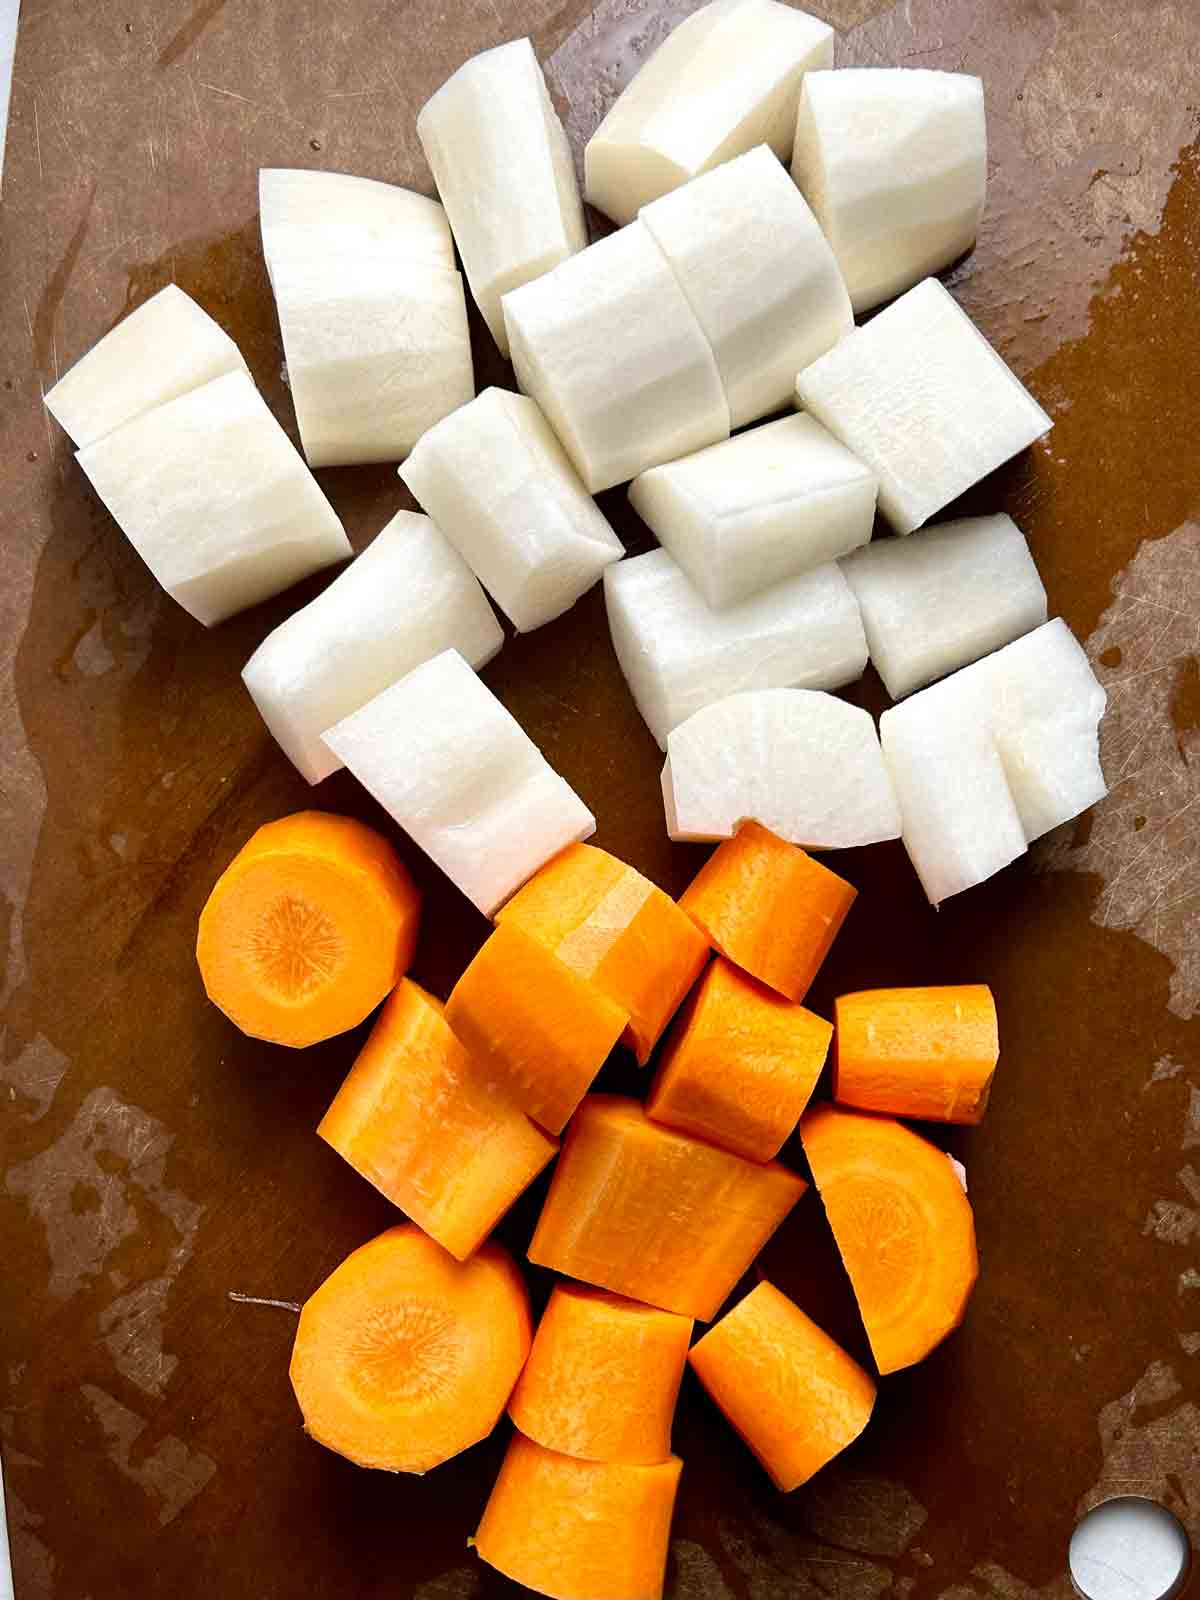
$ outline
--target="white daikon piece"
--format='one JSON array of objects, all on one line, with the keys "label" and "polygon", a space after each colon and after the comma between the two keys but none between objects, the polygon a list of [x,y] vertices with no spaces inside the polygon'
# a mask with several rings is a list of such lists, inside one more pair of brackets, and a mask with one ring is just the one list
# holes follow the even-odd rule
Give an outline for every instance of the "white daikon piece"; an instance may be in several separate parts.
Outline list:
[{"label": "white daikon piece", "polygon": [[588,201],[620,224],[630,221],[642,206],[708,170],[765,142],[784,163],[790,158],[801,80],[808,69],[832,67],[835,35],[827,23],[775,0],[713,0],[680,23],[644,64],[607,113],[585,148],[585,194]]},{"label": "white daikon piece", "polygon": [[605,573],[605,594],[610,630],[617,658],[641,714],[663,750],[671,731],[703,707],[743,690],[791,686],[828,689],[842,686],[860,676],[866,665],[867,647],[855,599],[835,562],[816,568],[720,613],[710,609],[666,550],[659,550],[609,566]]},{"label": "white daikon piece", "polygon": [[276,253],[294,254],[301,246],[318,256],[332,249],[347,253],[367,252],[376,248],[399,248],[410,259],[455,270],[454,245],[446,212],[436,200],[392,184],[336,172],[264,167],[259,174],[260,229],[269,272]]},{"label": "white daikon piece", "polygon": [[792,404],[796,374],[829,349],[854,327],[850,302],[834,254],[804,198],[769,147],[763,144],[699,177],[642,209],[641,218],[668,260],[715,355],[734,429]]},{"label": "white daikon piece", "polygon": [[670,732],[662,778],[668,832],[673,840],[712,840],[730,838],[743,820],[752,819],[793,843],[812,850],[855,847],[900,837],[900,815],[871,715],[829,694],[806,689],[778,688],[734,694],[701,710]]},{"label": "white daikon piece", "polygon": [[642,473],[630,486],[629,501],[714,610],[724,609],[809,569],[846,555],[871,538],[876,500],[875,475],[810,416],[796,414],[750,430],[698,452]]},{"label": "white daikon piece", "polygon": [[503,294],[539,276],[589,243],[571,150],[529,38],[522,38],[476,55],[461,66],[426,103],[417,117],[418,134],[452,227],[472,293],[503,355],[509,354],[501,302]]},{"label": "white daikon piece", "polygon": [[338,517],[246,373],[237,370],[134,419],[76,454],[99,496],[163,588],[198,621],[210,626],[291,586],[301,578],[348,557],[353,552]]},{"label": "white daikon piece", "polygon": [[462,279],[459,273],[422,262],[401,260],[391,253],[275,255],[272,275],[290,387],[304,451],[311,467],[401,460],[430,426],[474,396],[474,375]]},{"label": "white daikon piece", "polygon": [[562,614],[599,579],[605,567],[622,557],[624,548],[584,486],[536,403],[527,397],[491,387],[427,431],[400,470],[401,478],[520,632],[530,631]]},{"label": "white daikon piece", "polygon": [[79,450],[94,443],[125,423],[230,372],[247,370],[245,361],[233,340],[194,300],[172,283],[143,303],[103,336],[44,396],[47,407]]},{"label": "white daikon piece", "polygon": [[595,819],[563,778],[556,774],[516,721],[455,650],[449,650],[420,666],[326,733],[326,740],[336,755],[481,912],[489,916],[554,854],[594,833]]},{"label": "white daikon piece", "polygon": [[791,170],[828,237],[845,278],[856,315],[866,311],[947,266],[973,246],[985,199],[987,176],[987,137],[982,80],[969,74],[911,68],[848,68],[807,73],[801,88]]},{"label": "white daikon piece", "polygon": [[1009,516],[999,514],[952,521],[925,529],[907,539],[879,539],[845,558],[841,567],[860,605],[871,659],[892,698],[897,699],[1005,645],[1047,621],[1047,596],[1024,536]]},{"label": "white daikon piece", "polygon": [[634,222],[568,259],[542,277],[505,295],[503,304],[513,363],[520,389],[538,402],[590,493],[630,479],[646,469],[729,436],[729,413],[713,353],[666,259],[643,223]]},{"label": "white daikon piece", "polygon": [[270,732],[309,783],[316,784],[343,765],[323,739],[323,734],[424,661],[452,647],[476,670],[494,657],[503,644],[503,632],[478,582],[455,549],[428,517],[400,511],[321,595],[279,625],[252,654],[241,675]]},{"label": "white daikon piece", "polygon": [[1047,432],[1053,422],[937,279],[928,278],[856,330],[798,375],[799,402],[877,473],[880,509],[898,533],[909,533],[997,467]]}]

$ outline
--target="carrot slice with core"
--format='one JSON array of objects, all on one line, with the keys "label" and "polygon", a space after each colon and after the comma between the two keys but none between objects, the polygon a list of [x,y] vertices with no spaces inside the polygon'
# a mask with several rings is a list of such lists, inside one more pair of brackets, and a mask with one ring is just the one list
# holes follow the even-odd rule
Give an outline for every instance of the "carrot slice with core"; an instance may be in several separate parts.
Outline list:
[{"label": "carrot slice with core", "polygon": [[753,1161],[767,1161],[777,1154],[792,1132],[820,1076],[832,1031],[831,1025],[799,1005],[787,1001],[719,956],[704,976],[670,1034],[646,1106],[651,1119],[710,1140]]},{"label": "carrot slice with core", "polygon": [[584,1101],[569,1130],[528,1255],[531,1261],[619,1294],[702,1320],[711,1320],[748,1266],[807,1187],[803,1179],[777,1163],[758,1164],[649,1120],[638,1101],[594,1094]]},{"label": "carrot slice with core", "polygon": [[693,1346],[688,1359],[704,1387],[781,1491],[788,1492],[803,1484],[860,1434],[871,1416],[877,1389],[872,1379],[791,1300],[764,1280]]},{"label": "carrot slice with core", "polygon": [[531,1331],[528,1295],[515,1262],[500,1246],[489,1242],[467,1263],[459,1263],[413,1224],[404,1224],[381,1235],[349,1256],[304,1304],[289,1372],[309,1435],[362,1466],[422,1474],[489,1435],[503,1411],[530,1347]]},{"label": "carrot slice with core", "polygon": [[550,1451],[517,1433],[509,1446],[474,1540],[478,1556],[506,1576],[551,1600],[658,1600],[663,1590],[671,1521],[682,1463],[675,1457],[655,1466],[586,1461]]},{"label": "carrot slice with core", "polygon": [[855,1294],[879,1372],[885,1374],[918,1362],[961,1323],[978,1271],[973,1213],[955,1169],[943,1152],[895,1120],[823,1105],[806,1114],[800,1125],[801,1141]]},{"label": "carrot slice with core", "polygon": [[990,989],[985,985],[880,989],[843,995],[835,1003],[834,1099],[849,1106],[918,1119],[973,1124],[983,1120],[999,1052],[996,1010]]},{"label": "carrot slice with core", "polygon": [[318,1134],[457,1259],[469,1256],[554,1155],[558,1143],[531,1122],[477,1064],[449,1027],[439,1003],[409,979],[403,980],[386,1003],[361,1054],[319,1126]]},{"label": "carrot slice with core", "polygon": [[794,1002],[803,999],[857,895],[854,888],[800,849],[753,821],[745,821],[732,838],[721,843],[678,902],[722,955]]},{"label": "carrot slice with core", "polygon": [[708,956],[707,943],[694,924],[663,891],[637,871],[599,848],[573,843],[538,872],[496,916],[497,923],[517,926],[552,952],[582,978],[589,980],[630,1016],[625,1038],[643,1066],[673,1014],[701,971]]},{"label": "carrot slice with core", "polygon": [[395,851],[381,835],[355,820],[317,811],[305,811],[263,826],[250,839],[217,881],[200,916],[196,953],[207,995],[245,1034],[298,1048],[332,1037],[360,1023],[391,990],[412,961],[420,910],[419,894]]},{"label": "carrot slice with core", "polygon": [[662,1463],[670,1454],[671,1425],[693,1325],[691,1319],[581,1285],[561,1284],[554,1289],[537,1330],[529,1358],[510,1403],[509,1414],[522,1433],[550,1450],[587,1459],[631,1463]]}]

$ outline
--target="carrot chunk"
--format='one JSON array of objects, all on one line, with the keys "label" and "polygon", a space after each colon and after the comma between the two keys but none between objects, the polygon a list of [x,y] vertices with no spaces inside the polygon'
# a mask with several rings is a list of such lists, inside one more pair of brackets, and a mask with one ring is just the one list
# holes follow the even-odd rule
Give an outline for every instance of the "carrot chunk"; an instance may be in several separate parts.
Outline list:
[{"label": "carrot chunk", "polygon": [[510,1255],[494,1242],[486,1243],[468,1262],[459,1263],[412,1223],[389,1230],[350,1255],[313,1294],[302,1310],[289,1373],[308,1433],[319,1442],[362,1466],[422,1474],[489,1435],[503,1411],[530,1348],[531,1328],[528,1296],[520,1273]]},{"label": "carrot chunk", "polygon": [[720,845],[678,901],[719,953],[794,1002],[802,1001],[857,895],[854,888],[800,849],[753,821],[744,821],[733,837]]},{"label": "carrot chunk", "polygon": [[990,988],[980,985],[880,989],[841,996],[835,1003],[834,1099],[851,1107],[919,1119],[971,1124],[979,1123],[985,1114],[999,1051],[996,1010]]},{"label": "carrot chunk", "polygon": [[788,1492],[805,1483],[862,1432],[871,1414],[877,1389],[872,1379],[791,1300],[767,1281],[762,1282],[697,1342],[688,1359],[704,1387],[781,1491]]},{"label": "carrot chunk", "polygon": [[628,1013],[515,925],[505,924],[496,928],[453,989],[446,1007],[446,1020],[485,1071],[504,1085],[513,1102],[550,1133],[560,1133],[628,1023]]},{"label": "carrot chunk", "polygon": [[577,1284],[560,1284],[554,1289],[537,1330],[531,1352],[509,1406],[510,1417],[523,1434],[549,1450],[586,1459],[630,1464],[663,1462],[669,1457],[672,1420],[693,1326],[691,1319]]},{"label": "carrot chunk", "polygon": [[682,1463],[676,1458],[652,1465],[586,1461],[547,1450],[518,1433],[510,1444],[473,1542],[481,1559],[515,1581],[553,1600],[658,1600],[663,1590],[671,1521]]},{"label": "carrot chunk", "polygon": [[886,1374],[918,1362],[961,1323],[978,1272],[973,1212],[948,1156],[895,1120],[823,1105],[807,1113],[800,1123],[801,1140],[857,1301],[880,1374]]},{"label": "carrot chunk", "polygon": [[496,922],[515,925],[542,944],[581,977],[590,981],[630,1016],[625,1038],[642,1066],[702,968],[709,952],[706,939],[669,896],[637,871],[601,849],[574,843],[550,861],[497,913]]},{"label": "carrot chunk", "polygon": [[316,1131],[348,1162],[458,1260],[469,1256],[554,1155],[558,1144],[525,1116],[475,1061],[446,1023],[441,1005],[411,980],[403,979],[386,1003],[366,1044]]},{"label": "carrot chunk", "polygon": [[799,1005],[786,1000],[719,956],[707,971],[671,1031],[646,1106],[651,1119],[704,1138],[756,1162],[774,1158],[793,1131],[821,1074],[832,1031],[831,1025]]},{"label": "carrot chunk", "polygon": [[682,1315],[710,1321],[748,1266],[807,1187],[803,1179],[777,1163],[758,1164],[649,1120],[638,1101],[594,1094],[586,1099],[570,1127],[528,1255],[530,1260],[566,1275]]},{"label": "carrot chunk", "polygon": [[262,826],[249,840],[219,878],[200,916],[196,953],[207,995],[245,1034],[300,1048],[336,1035],[360,1023],[392,989],[412,960],[419,918],[420,896],[394,849],[380,834],[353,819],[308,810]]}]

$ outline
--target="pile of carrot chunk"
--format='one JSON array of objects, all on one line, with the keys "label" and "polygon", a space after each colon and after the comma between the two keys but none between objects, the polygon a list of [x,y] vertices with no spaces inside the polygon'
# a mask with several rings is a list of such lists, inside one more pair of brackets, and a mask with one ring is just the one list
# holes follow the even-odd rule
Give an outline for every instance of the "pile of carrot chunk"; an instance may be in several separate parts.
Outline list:
[{"label": "pile of carrot chunk", "polygon": [[[843,1259],[880,1377],[918,1362],[961,1323],[978,1271],[972,1210],[956,1163],[897,1118],[976,1124],[984,1114],[999,1050],[995,1006],[987,986],[876,990],[839,997],[832,1025],[801,1004],[856,895],[835,873],[752,821],[718,847],[677,903],[631,867],[594,846],[570,845],[511,898],[444,1005],[407,977],[420,913],[417,893],[388,841],[357,822],[309,811],[259,829],[217,883],[201,918],[197,953],[208,996],[247,1033],[296,1047],[345,1031],[384,1001],[369,1038],[320,1124],[319,1135],[409,1218],[351,1254],[312,1295],[302,1310],[290,1373],[308,1434],[359,1465],[422,1474],[490,1434],[506,1408],[516,1429],[472,1543],[481,1559],[554,1600],[654,1600],[662,1591],[680,1462],[671,1452],[672,1419],[686,1365],[783,1492],[806,1482],[863,1431],[874,1407],[877,1381],[765,1277],[723,1314],[722,1309],[809,1184],[777,1157],[795,1134]],[[536,1331],[520,1268],[490,1235],[516,1198],[555,1161],[527,1258],[558,1274]],[[645,1101],[591,1091],[597,1074],[618,1043],[655,1068]],[[832,1046],[832,1100],[814,1100]]]}]

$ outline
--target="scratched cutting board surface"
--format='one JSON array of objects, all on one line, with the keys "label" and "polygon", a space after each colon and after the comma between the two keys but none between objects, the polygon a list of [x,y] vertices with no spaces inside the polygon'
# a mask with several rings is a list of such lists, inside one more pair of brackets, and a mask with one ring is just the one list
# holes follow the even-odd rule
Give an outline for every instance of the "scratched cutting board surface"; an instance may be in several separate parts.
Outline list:
[{"label": "scratched cutting board surface", "polygon": [[[312,1134],[363,1033],[297,1055],[242,1039],[203,999],[191,952],[196,916],[214,877],[257,824],[310,802],[310,794],[267,736],[237,678],[246,656],[318,583],[206,633],[157,591],[42,414],[40,391],[128,309],[173,278],[236,336],[273,410],[295,434],[254,214],[259,165],[323,165],[431,189],[413,125],[419,105],[468,54],[530,33],[577,150],[646,50],[693,5],[616,0],[336,0],[24,0],[0,221],[0,458],[4,563],[0,595],[1,1439],[19,1600],[377,1596],[431,1600],[515,1594],[465,1546],[503,1449],[504,1433],[421,1481],[361,1473],[303,1438],[285,1372],[299,1299],[395,1213]],[[965,67],[986,79],[992,155],[989,203],[978,248],[951,279],[957,294],[1056,419],[1050,438],[970,495],[964,510],[1009,510],[1027,532],[1057,612],[1081,638],[1111,698],[1101,741],[1111,797],[994,881],[932,913],[898,845],[840,857],[861,898],[809,1002],[823,1012],[839,989],[880,984],[987,980],[998,995],[1005,1052],[987,1124],[944,1141],[968,1163],[984,1270],[965,1329],[920,1368],[886,1381],[868,1434],[808,1489],[779,1498],[688,1379],[676,1435],[685,1468],[667,1587],[695,1600],[1066,1597],[1065,1546],[1079,1506],[1117,1488],[1162,1497],[1200,1537],[1200,919],[1200,344],[1196,268],[1200,253],[1200,14],[1192,0],[825,0],[813,7],[841,29],[840,62]],[[598,840],[677,893],[704,856],[663,836],[655,749],[622,687],[595,591],[560,621],[507,645],[485,677],[598,815]],[[861,1354],[864,1339],[811,1195],[766,1251],[766,1271]],[[486,932],[484,922],[411,848],[403,848],[428,898],[416,976],[443,996]],[[391,467],[320,473],[358,549],[407,498]],[[318,805],[384,820],[344,773],[316,791]],[[512,381],[475,319],[478,384]],[[648,541],[615,492],[602,502],[633,551]],[[520,1251],[543,1191],[540,1185],[503,1230]],[[880,686],[869,676],[855,697],[880,710]]]}]

